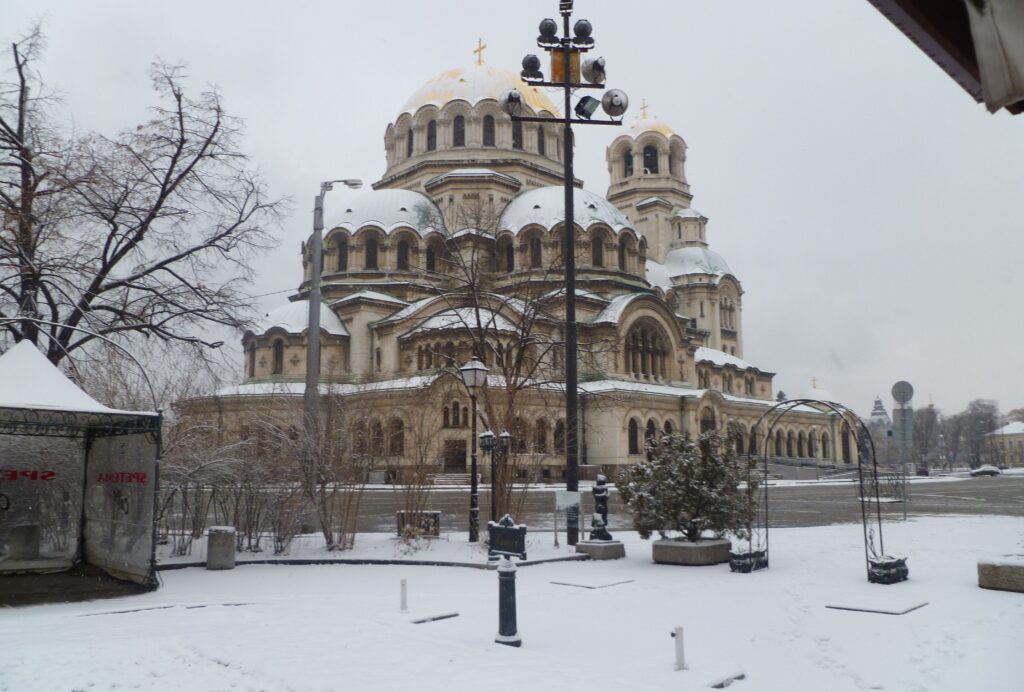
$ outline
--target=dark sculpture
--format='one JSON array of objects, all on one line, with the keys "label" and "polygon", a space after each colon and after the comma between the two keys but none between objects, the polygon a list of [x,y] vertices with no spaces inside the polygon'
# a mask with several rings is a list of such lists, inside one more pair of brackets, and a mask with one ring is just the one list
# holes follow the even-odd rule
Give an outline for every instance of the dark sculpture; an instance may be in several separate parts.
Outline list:
[{"label": "dark sculpture", "polygon": [[608,502],[609,492],[607,486],[607,477],[599,474],[595,484],[592,489],[595,505],[594,512],[592,518],[592,528],[590,536],[590,540],[603,540],[608,541],[613,540],[612,535],[607,531],[608,517]]}]

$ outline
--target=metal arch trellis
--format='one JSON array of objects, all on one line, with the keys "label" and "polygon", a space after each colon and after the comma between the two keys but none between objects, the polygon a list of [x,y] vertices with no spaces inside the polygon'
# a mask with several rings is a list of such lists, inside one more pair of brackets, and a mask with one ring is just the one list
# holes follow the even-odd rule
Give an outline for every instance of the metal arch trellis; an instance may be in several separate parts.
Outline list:
[{"label": "metal arch trellis", "polygon": [[[758,438],[763,420],[769,421],[764,433],[761,453],[763,477],[760,519],[760,525],[751,529],[748,547],[748,558],[752,569],[767,568],[769,563],[769,508],[767,486],[769,452],[775,427],[785,415],[801,405],[824,406],[838,416],[844,425],[856,433],[859,494],[865,551],[866,572],[870,582],[892,583],[906,578],[905,560],[894,560],[885,556],[879,495],[877,461],[873,440],[866,426],[852,410],[841,403],[805,398],[787,400],[777,403],[763,413],[751,428],[751,435]],[[877,550],[875,546],[876,529],[869,526],[870,504],[874,500],[874,521],[877,525]],[[748,463],[748,487],[752,480],[753,463]],[[870,458],[870,467],[865,469],[864,458]],[[747,458],[752,459],[748,445]],[[763,560],[758,556],[763,547]],[[866,470],[871,474],[866,477]]]}]

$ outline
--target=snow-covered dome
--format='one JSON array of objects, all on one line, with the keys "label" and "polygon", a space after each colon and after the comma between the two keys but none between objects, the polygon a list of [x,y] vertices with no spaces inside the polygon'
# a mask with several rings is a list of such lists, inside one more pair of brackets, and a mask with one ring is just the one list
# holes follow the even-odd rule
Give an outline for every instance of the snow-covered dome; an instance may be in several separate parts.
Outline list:
[{"label": "snow-covered dome", "polygon": [[[498,226],[499,230],[509,230],[515,233],[530,224],[538,224],[548,229],[564,221],[564,189],[560,186],[549,186],[525,191],[516,196],[506,207],[501,216]],[[616,233],[625,228],[631,228],[629,220],[616,207],[603,197],[595,193],[577,188],[574,192],[574,222],[585,229],[597,224],[606,224]]]},{"label": "snow-covered dome", "polygon": [[514,88],[519,90],[524,100],[535,112],[546,111],[554,115],[559,113],[549,97],[537,87],[527,86],[516,72],[489,66],[485,64],[473,64],[466,67],[457,68],[447,71],[428,81],[409,98],[401,112],[413,114],[423,106],[432,105],[439,107],[456,100],[464,100],[472,106],[486,99],[498,99],[505,91]]},{"label": "snow-covered dome", "polygon": [[671,137],[677,134],[669,125],[659,118],[652,116],[641,116],[632,121],[624,130],[624,134],[631,136],[635,138],[645,132],[651,131],[659,133],[667,137]]},{"label": "snow-covered dome", "polygon": [[325,227],[329,229],[342,228],[353,232],[367,225],[377,226],[387,234],[399,227],[411,227],[423,235],[433,230],[442,230],[443,218],[439,209],[431,199],[422,193],[401,189],[380,189],[367,191],[343,197],[340,206],[343,210],[338,214],[335,209],[328,208],[331,221]]},{"label": "snow-covered dome", "polygon": [[692,274],[705,274],[721,276],[733,273],[721,255],[705,247],[694,246],[672,249],[666,256],[664,264],[670,276],[676,276]]},{"label": "snow-covered dome", "polygon": [[[284,305],[273,310],[264,317],[253,330],[253,334],[260,335],[266,334],[271,328],[280,328],[290,334],[300,334],[308,330],[309,322],[309,300],[298,300]],[[337,316],[326,304],[321,303],[320,310],[320,321],[321,329],[332,335],[341,336],[346,336],[350,334]]]},{"label": "snow-covered dome", "polygon": [[834,395],[830,392],[817,386],[817,381],[812,379],[811,388],[802,393],[799,398],[812,399],[831,402],[837,401]]}]

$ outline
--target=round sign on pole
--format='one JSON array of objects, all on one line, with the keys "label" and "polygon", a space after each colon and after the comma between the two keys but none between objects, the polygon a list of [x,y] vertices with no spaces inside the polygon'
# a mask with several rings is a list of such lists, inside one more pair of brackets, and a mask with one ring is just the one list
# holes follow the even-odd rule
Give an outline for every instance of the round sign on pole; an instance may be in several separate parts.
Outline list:
[{"label": "round sign on pole", "polygon": [[897,402],[902,404],[906,404],[912,399],[914,391],[912,386],[909,382],[903,381],[899,381],[894,384],[891,391],[893,399]]}]

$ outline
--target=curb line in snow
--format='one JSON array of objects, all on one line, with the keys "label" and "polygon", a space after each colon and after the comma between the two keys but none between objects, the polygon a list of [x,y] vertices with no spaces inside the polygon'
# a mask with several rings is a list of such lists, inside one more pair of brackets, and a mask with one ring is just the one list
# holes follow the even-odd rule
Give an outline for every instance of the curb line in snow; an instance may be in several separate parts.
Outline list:
[{"label": "curb line in snow", "polygon": [[[333,564],[360,565],[444,566],[449,567],[462,567],[488,570],[489,563],[415,560],[381,559],[359,558],[340,559],[320,558],[299,558],[295,559],[281,558],[267,558],[269,559],[236,561],[236,567],[247,565],[320,565]],[[555,562],[586,561],[590,559],[590,555],[582,554],[569,556],[517,562],[517,567],[522,567]],[[204,560],[195,562],[165,563],[156,565],[156,571],[162,571],[207,566]]]}]

